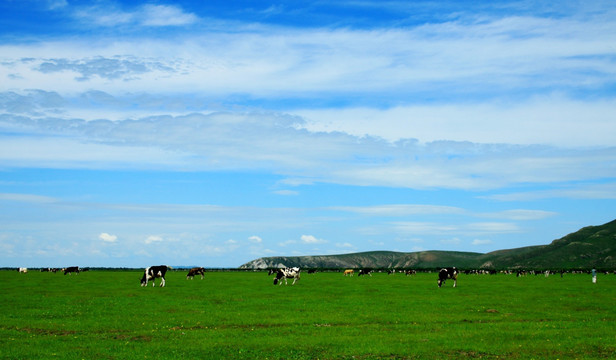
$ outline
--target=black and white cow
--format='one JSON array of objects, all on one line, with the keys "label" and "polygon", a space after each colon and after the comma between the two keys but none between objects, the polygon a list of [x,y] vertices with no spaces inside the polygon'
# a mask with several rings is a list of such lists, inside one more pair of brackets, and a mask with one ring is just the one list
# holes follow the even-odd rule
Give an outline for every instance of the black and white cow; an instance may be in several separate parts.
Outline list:
[{"label": "black and white cow", "polygon": [[456,287],[457,283],[457,279],[458,273],[457,269],[454,267],[450,267],[448,268],[444,268],[439,271],[439,275],[437,283],[438,283],[438,287],[440,288],[444,282],[448,279],[453,279],[454,283],[453,287]]},{"label": "black and white cow", "polygon": [[300,279],[300,268],[298,267],[293,267],[291,268],[282,268],[277,270],[276,276],[273,283],[274,285],[278,284],[278,285],[282,284],[282,280],[283,278],[285,282],[285,286],[287,283],[287,279],[293,278],[293,282],[292,285],[294,285],[297,280]]},{"label": "black and white cow", "polygon": [[63,270],[65,275],[69,274],[70,276],[73,273],[79,274],[80,270],[79,267],[75,266],[71,266],[73,267],[68,267],[64,269]]},{"label": "black and white cow", "polygon": [[367,275],[372,276],[372,269],[361,269],[358,274],[358,276]]},{"label": "black and white cow", "polygon": [[171,269],[171,267],[164,265],[159,266],[153,266],[146,268],[143,276],[141,280],[141,286],[147,286],[149,280],[153,280],[152,281],[153,286],[155,286],[155,278],[161,278],[161,282],[160,286],[163,287],[165,286],[165,275],[168,269]]},{"label": "black and white cow", "polygon": [[191,269],[190,269],[187,275],[187,279],[191,278],[190,279],[192,280],[196,275],[201,275],[201,279],[203,279],[205,270],[203,267],[196,267]]}]

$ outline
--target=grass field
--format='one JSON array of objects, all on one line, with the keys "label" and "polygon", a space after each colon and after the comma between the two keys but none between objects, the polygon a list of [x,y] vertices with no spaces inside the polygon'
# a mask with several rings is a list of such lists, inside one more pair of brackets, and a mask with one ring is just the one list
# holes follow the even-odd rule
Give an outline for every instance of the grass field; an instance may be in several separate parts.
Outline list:
[{"label": "grass field", "polygon": [[488,358],[493,359],[616,359],[616,275],[600,275],[597,284],[592,284],[590,275],[536,276],[517,278],[513,275],[461,275],[456,289],[449,280],[440,290],[436,285],[437,274],[419,274],[415,276],[376,274],[372,277],[344,277],[339,273],[304,274],[295,286],[273,286],[271,277],[262,272],[207,272],[204,280],[186,280],[184,271],[167,273],[167,287],[139,287],[140,271],[93,271],[71,276],[51,273],[0,271],[0,296],[4,307],[0,315],[0,359],[404,359]]}]

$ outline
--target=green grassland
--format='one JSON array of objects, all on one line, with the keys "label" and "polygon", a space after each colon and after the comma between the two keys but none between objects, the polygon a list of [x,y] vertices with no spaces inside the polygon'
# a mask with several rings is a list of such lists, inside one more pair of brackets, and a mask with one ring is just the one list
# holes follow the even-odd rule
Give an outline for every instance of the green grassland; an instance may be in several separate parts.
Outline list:
[{"label": "green grassland", "polygon": [[207,272],[204,280],[186,280],[184,271],[168,272],[166,288],[138,286],[141,273],[134,271],[92,271],[73,276],[31,271],[26,275],[13,271],[0,271],[2,310],[0,314],[0,359],[425,359],[470,358],[505,359],[607,359],[616,357],[616,275],[599,275],[598,284],[592,284],[590,275],[540,276],[517,277],[513,275],[461,275],[456,289],[449,280],[441,289],[436,286],[436,273],[412,276],[377,274],[371,277],[345,277],[340,273],[304,274],[295,286],[275,286],[265,272]]}]

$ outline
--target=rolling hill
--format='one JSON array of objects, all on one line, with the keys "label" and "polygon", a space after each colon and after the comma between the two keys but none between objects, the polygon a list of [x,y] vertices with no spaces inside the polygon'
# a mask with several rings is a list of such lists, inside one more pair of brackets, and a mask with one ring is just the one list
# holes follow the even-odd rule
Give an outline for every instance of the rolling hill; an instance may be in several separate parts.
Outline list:
[{"label": "rolling hill", "polygon": [[241,269],[259,269],[297,266],[307,268],[321,268],[325,269],[344,268],[404,268],[427,269],[449,266],[455,266],[462,269],[476,268],[495,269],[588,269],[592,268],[603,269],[616,269],[616,220],[599,226],[588,226],[545,245],[518,248],[485,253],[442,251],[402,252],[376,251],[336,255],[325,255],[286,257],[265,257],[254,260],[240,266]]}]

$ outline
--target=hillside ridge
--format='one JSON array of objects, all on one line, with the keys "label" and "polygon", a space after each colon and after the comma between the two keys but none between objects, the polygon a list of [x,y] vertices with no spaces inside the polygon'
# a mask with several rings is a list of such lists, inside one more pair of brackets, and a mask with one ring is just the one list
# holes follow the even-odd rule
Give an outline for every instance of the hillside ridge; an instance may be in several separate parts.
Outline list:
[{"label": "hillside ridge", "polygon": [[596,226],[588,226],[553,241],[549,244],[499,250],[483,253],[433,250],[416,252],[372,251],[334,255],[290,256],[262,257],[241,265],[239,269],[260,269],[286,267],[321,268],[331,269],[346,268],[387,268],[408,269],[435,268],[449,266],[455,266],[459,268],[510,269],[616,269],[616,219],[605,224]]}]

